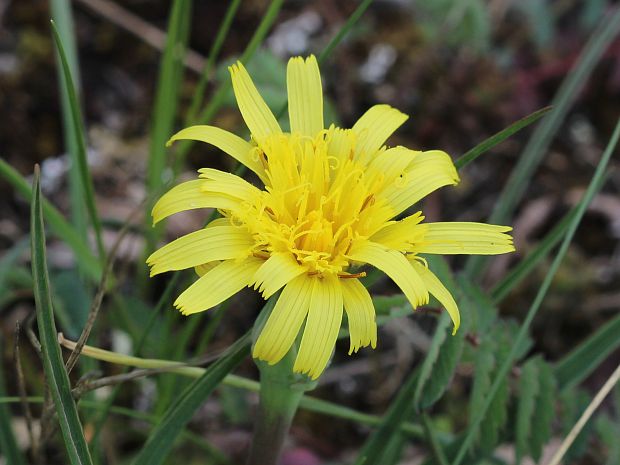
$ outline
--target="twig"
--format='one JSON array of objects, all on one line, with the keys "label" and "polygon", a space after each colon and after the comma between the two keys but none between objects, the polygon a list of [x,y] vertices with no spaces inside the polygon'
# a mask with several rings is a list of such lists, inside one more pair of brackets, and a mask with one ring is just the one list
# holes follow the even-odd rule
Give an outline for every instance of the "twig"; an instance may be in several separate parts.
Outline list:
[{"label": "twig", "polygon": [[620,364],[618,366],[599,391],[590,403],[562,443],[559,448],[548,463],[548,465],[558,465],[565,454],[594,412],[600,405],[604,399],[615,385],[620,379]]},{"label": "twig", "polygon": [[[141,18],[115,3],[109,0],[79,0],[77,1],[101,16],[160,51],[164,50],[166,39],[166,33],[158,28],[145,21]],[[205,58],[197,52],[191,50],[187,50],[184,61],[185,66],[195,72],[201,74],[206,62]]]},{"label": "twig", "polygon": [[177,372],[180,366],[190,366],[188,365],[175,365],[167,367],[144,369],[139,369],[117,375],[115,375],[104,377],[91,381],[86,380],[82,383],[79,383],[72,391],[75,398],[78,399],[85,393],[94,390],[107,386],[112,386],[136,379],[155,374]]},{"label": "twig", "polygon": [[120,231],[116,240],[108,256],[106,265],[103,272],[97,291],[93,300],[89,314],[85,325],[75,347],[71,353],[65,365],[68,374],[71,372],[77,362],[82,349],[86,342],[91,332],[99,312],[103,298],[107,290],[107,283],[116,259],[118,250],[129,229],[132,219],[143,207],[146,201],[145,199],[138,207],[131,212],[125,223]]},{"label": "twig", "polygon": [[25,386],[25,380],[21,363],[19,340],[21,331],[20,321],[17,321],[15,327],[15,339],[13,356],[16,369],[18,390],[25,419],[32,452],[32,457],[35,463],[42,464],[42,457],[40,454],[38,439],[34,433],[33,422],[33,417],[30,405],[27,401],[27,394]]}]

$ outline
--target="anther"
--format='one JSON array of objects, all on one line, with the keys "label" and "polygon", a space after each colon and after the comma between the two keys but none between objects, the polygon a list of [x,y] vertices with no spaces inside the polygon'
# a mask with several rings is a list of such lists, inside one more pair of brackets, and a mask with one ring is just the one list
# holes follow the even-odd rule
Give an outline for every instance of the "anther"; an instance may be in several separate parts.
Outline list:
[{"label": "anther", "polygon": [[366,272],[360,272],[358,273],[349,274],[347,273],[338,273],[338,277],[342,279],[361,278],[366,277]]}]

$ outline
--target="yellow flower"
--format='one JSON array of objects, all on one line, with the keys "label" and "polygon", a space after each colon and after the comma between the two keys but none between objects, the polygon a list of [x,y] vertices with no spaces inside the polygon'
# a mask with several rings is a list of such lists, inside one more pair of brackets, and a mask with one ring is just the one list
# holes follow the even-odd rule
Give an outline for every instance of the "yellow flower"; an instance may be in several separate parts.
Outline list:
[{"label": "yellow flower", "polygon": [[394,219],[436,189],[460,181],[450,157],[440,150],[416,151],[400,146],[386,149],[385,141],[409,117],[386,104],[371,107],[351,129],[324,128],[322,86],[316,57],[290,59],[287,69],[290,133],[283,131],[240,62],[230,68],[235,96],[242,115],[252,135],[250,142],[213,126],[193,126],[180,131],[168,143],[188,138],[213,144],[254,172],[264,185],[261,189],[232,174],[209,168],[201,169],[199,178],[174,187],[158,201],[152,212],[155,223],[179,211],[201,208],[218,208],[223,217],[162,247],[147,259],[152,274],[195,267],[201,277],[178,297],[174,305],[185,315],[210,309],[248,285],[258,289],[266,300],[282,288],[282,292],[253,348],[253,357],[275,365],[289,350],[304,326],[294,371],[317,378],[325,368],[333,351],[345,309],[350,333],[350,353],[369,345],[375,348],[377,337],[374,308],[370,295],[358,279],[366,274],[356,270],[366,263],[383,271],[399,286],[414,308],[427,303],[431,293],[448,311],[457,330],[460,320],[455,300],[418,254],[499,254],[514,251],[509,227],[475,223],[424,223],[421,211],[400,220]]}]

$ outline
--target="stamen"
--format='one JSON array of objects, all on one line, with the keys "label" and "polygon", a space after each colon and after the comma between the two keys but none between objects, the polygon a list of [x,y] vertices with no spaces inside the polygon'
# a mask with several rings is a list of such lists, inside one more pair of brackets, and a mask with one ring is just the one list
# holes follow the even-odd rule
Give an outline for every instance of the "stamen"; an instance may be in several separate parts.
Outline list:
[{"label": "stamen", "polygon": [[353,274],[347,273],[338,273],[337,276],[342,279],[362,278],[367,276],[366,272],[361,272],[357,273],[351,273]]}]

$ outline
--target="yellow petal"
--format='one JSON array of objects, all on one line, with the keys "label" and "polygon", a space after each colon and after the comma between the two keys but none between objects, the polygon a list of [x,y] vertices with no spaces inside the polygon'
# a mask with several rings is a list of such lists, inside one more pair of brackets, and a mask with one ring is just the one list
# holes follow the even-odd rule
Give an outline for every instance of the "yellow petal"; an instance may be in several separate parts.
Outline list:
[{"label": "yellow petal", "polygon": [[434,274],[424,265],[414,260],[411,261],[413,266],[419,274],[430,292],[447,310],[452,320],[454,325],[452,334],[454,335],[460,326],[460,315],[457,304],[449,291]]},{"label": "yellow petal", "polygon": [[206,273],[210,271],[214,268],[220,263],[222,262],[219,261],[211,261],[213,262],[206,263],[199,265],[197,265],[194,269],[197,275],[200,277],[204,276]]},{"label": "yellow petal", "polygon": [[193,140],[200,141],[211,144],[223,151],[247,167],[254,172],[264,181],[265,179],[265,170],[258,158],[253,158],[254,146],[248,142],[232,133],[216,127],[205,125],[198,125],[186,128],[173,135],[167,143],[168,146],[175,141],[180,140]]},{"label": "yellow petal", "polygon": [[411,242],[415,243],[421,241],[424,236],[424,228],[415,228],[424,218],[420,211],[399,221],[393,222],[384,227],[369,238],[374,242],[379,243],[387,248],[402,251],[410,251],[412,248]]},{"label": "yellow petal", "polygon": [[299,350],[293,369],[294,372],[307,374],[313,379],[318,378],[325,368],[330,358],[335,345],[342,320],[343,302],[342,292],[338,278],[332,275],[326,275],[322,279],[317,277],[313,286],[310,299],[308,315]]},{"label": "yellow petal", "polygon": [[237,200],[223,193],[206,193],[201,188],[206,182],[199,179],[182,183],[174,187],[161,197],[154,206],[152,210],[153,220],[154,224],[173,214],[183,211],[202,208],[212,208],[228,210],[236,208],[239,204]]},{"label": "yellow petal", "polygon": [[321,78],[317,61],[312,54],[305,60],[301,57],[294,57],[289,60],[287,68],[287,77],[288,103],[291,132],[296,132],[313,137],[323,130],[323,98]]},{"label": "yellow petal", "polygon": [[357,134],[358,138],[355,149],[355,153],[359,158],[362,163],[369,161],[371,156],[382,147],[391,134],[407,120],[408,116],[396,109],[384,104],[376,105],[367,110],[351,129]]},{"label": "yellow petal", "polygon": [[340,282],[342,290],[344,308],[347,314],[350,337],[350,344],[349,355],[353,352],[357,352],[360,347],[365,347],[369,345],[374,349],[377,341],[377,327],[375,319],[375,309],[371,298],[368,292],[361,282],[357,279],[341,279]]},{"label": "yellow petal", "polygon": [[233,260],[224,261],[201,277],[180,295],[173,304],[182,314],[187,315],[207,310],[219,304],[233,295],[244,287],[248,285],[250,279],[263,261],[253,258],[239,261]]},{"label": "yellow petal", "polygon": [[308,312],[311,292],[315,279],[303,275],[297,277],[288,283],[281,294],[257,340],[253,350],[253,357],[273,364],[277,363],[289,350],[296,338]]},{"label": "yellow petal", "polygon": [[422,224],[426,229],[423,239],[420,243],[414,243],[414,251],[422,253],[439,254],[466,254],[491,255],[507,253],[515,250],[512,237],[507,232],[512,231],[511,227],[471,222],[444,222],[442,223],[428,223]]},{"label": "yellow petal", "polygon": [[306,272],[305,268],[299,265],[290,253],[273,253],[270,258],[265,261],[257,271],[253,279],[255,280],[254,289],[258,289],[262,294],[264,299],[267,299],[290,281],[301,274]]},{"label": "yellow petal", "polygon": [[270,135],[281,133],[281,130],[277,121],[273,114],[259,93],[242,63],[238,62],[229,68],[231,75],[233,88],[239,109],[253,137],[259,142]]},{"label": "yellow petal", "polygon": [[394,250],[387,250],[380,245],[369,241],[356,246],[348,256],[353,260],[368,263],[386,273],[399,287],[403,292],[414,308],[421,305],[428,303],[429,298],[427,289],[419,275],[413,268],[402,253]]},{"label": "yellow petal", "polygon": [[368,169],[368,174],[374,177],[382,176],[384,185],[391,185],[396,182],[400,182],[402,177],[414,158],[422,152],[417,152],[401,146],[397,146],[378,153],[369,163]]},{"label": "yellow petal", "polygon": [[236,175],[215,169],[209,168],[203,168],[198,170],[201,178],[206,179],[201,186],[203,192],[224,194],[241,200],[250,201],[261,195],[261,191],[253,185]]},{"label": "yellow petal", "polygon": [[167,244],[149,256],[146,263],[151,267],[151,276],[173,270],[180,270],[197,266],[211,261],[245,257],[254,243],[252,236],[244,229],[230,225],[226,226],[215,226],[199,230],[181,237]]},{"label": "yellow petal", "polygon": [[407,169],[401,182],[396,182],[381,191],[397,214],[403,211],[440,187],[457,184],[459,180],[457,172],[448,154],[438,150],[433,150],[420,153],[414,157]]}]

